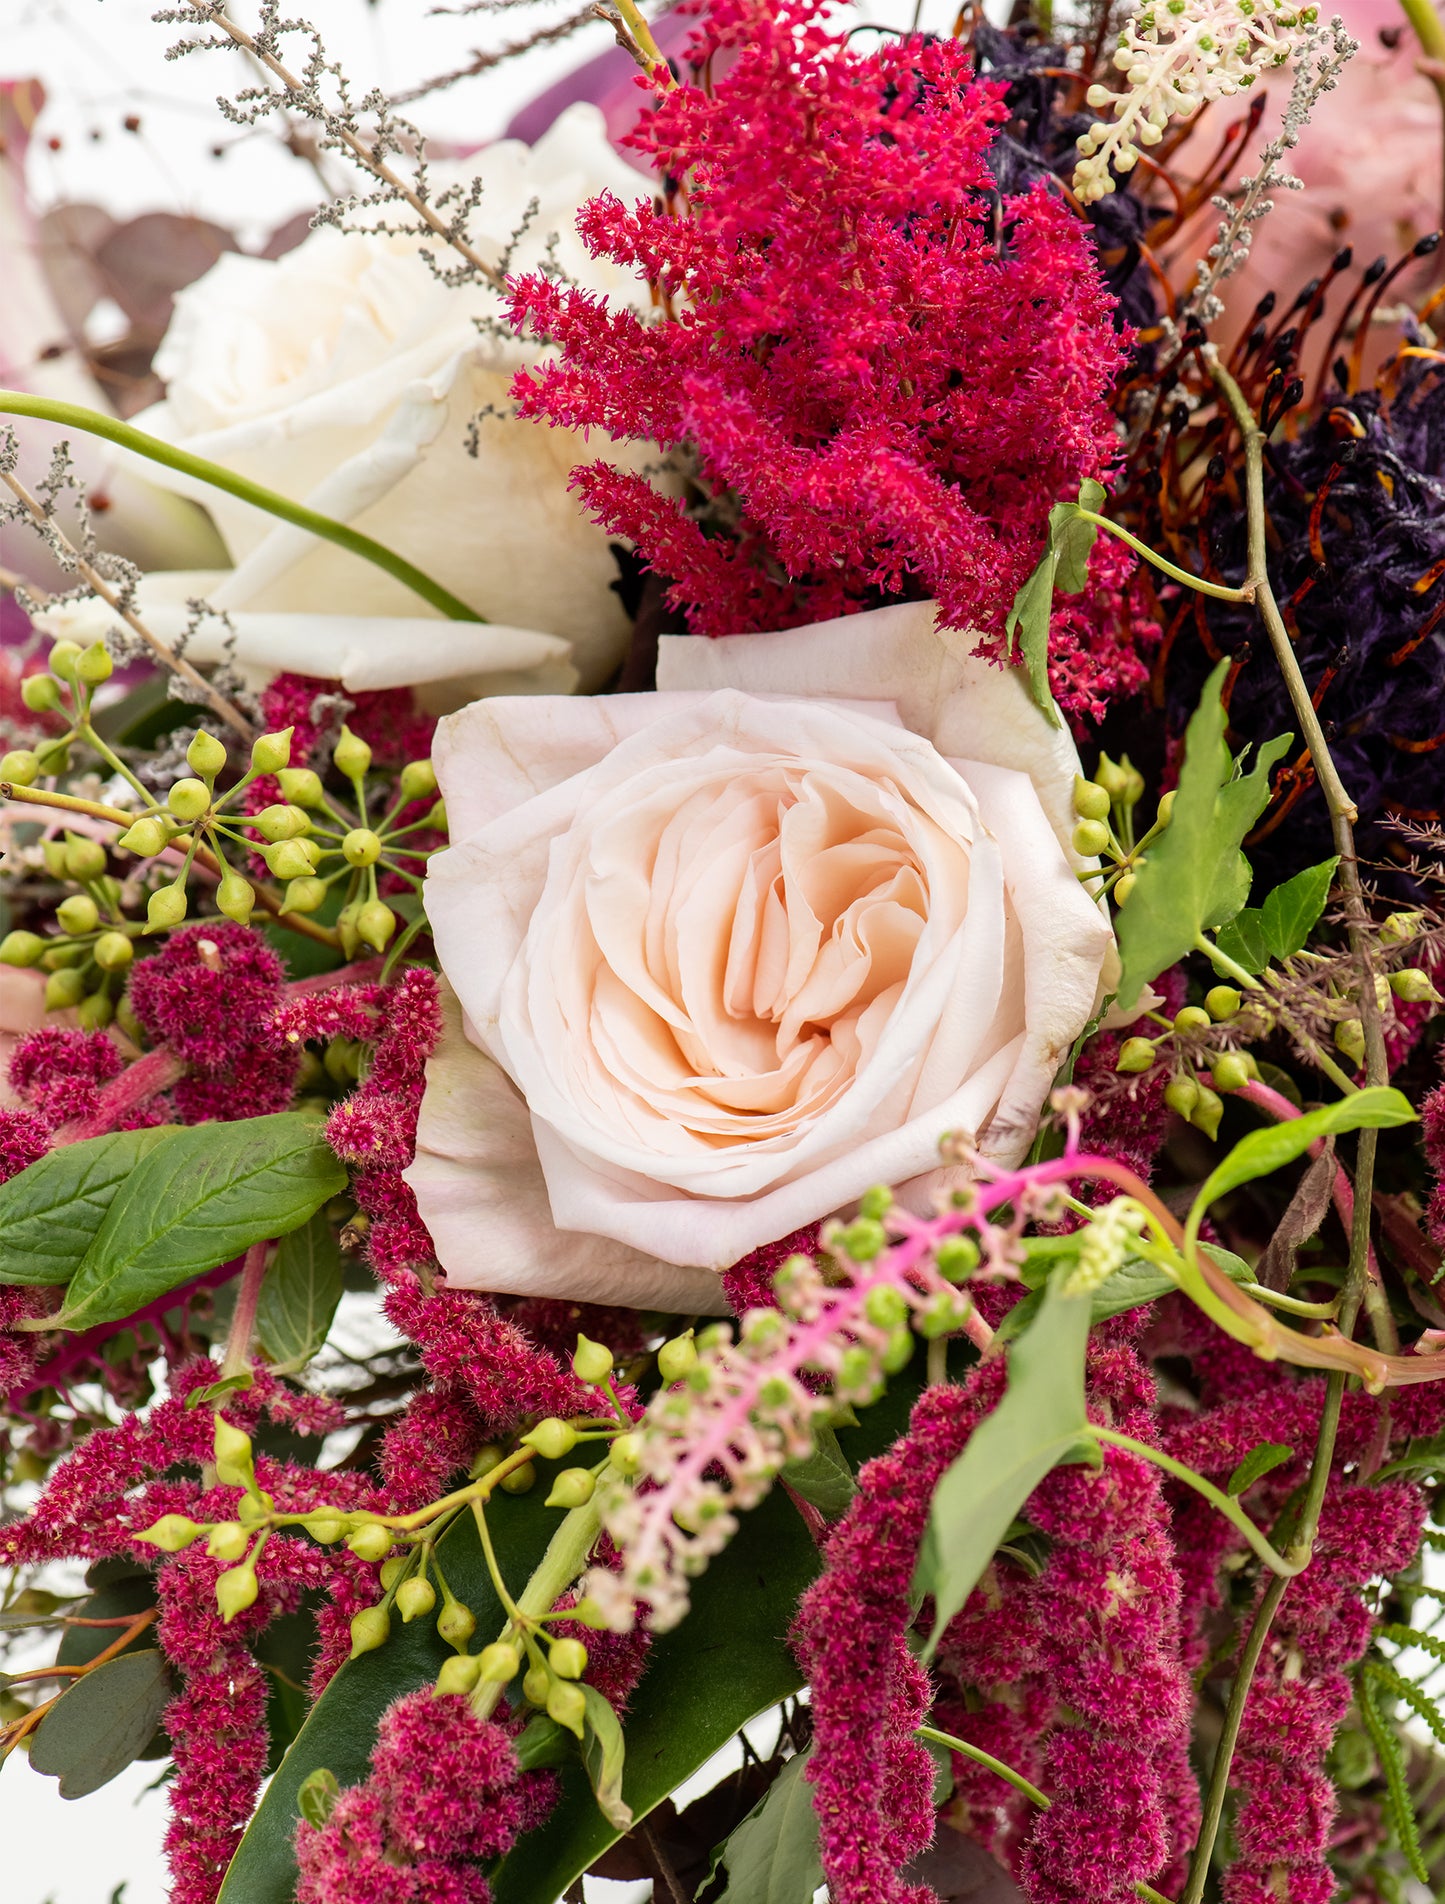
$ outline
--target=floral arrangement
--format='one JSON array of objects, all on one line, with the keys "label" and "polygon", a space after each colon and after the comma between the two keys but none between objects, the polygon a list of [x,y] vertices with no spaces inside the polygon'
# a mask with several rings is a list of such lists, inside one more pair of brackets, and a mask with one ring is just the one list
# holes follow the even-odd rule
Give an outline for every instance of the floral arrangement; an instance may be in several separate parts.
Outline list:
[{"label": "floral arrangement", "polygon": [[[172,1904],[554,1904],[593,1878],[647,1879],[669,1904],[927,1904],[973,1896],[1038,1904],[1404,1904],[1445,1886],[1445,1303],[1444,356],[1437,246],[1445,29],[1426,0],[1339,19],[1287,0],[1181,0],[848,29],[818,0],[712,0],[649,20],[628,0],[537,30],[508,53],[607,18],[619,48],[529,111],[530,137],[437,157],[400,99],[354,87],[306,21],[188,0],[157,18],[233,83],[219,110],[350,181],[264,257],[216,239],[132,325],[124,389],[72,325],[43,247],[16,240],[0,462],[6,545],[0,655],[0,1759],[80,1800],[144,1757],[166,1760]],[[20,227],[34,94],[9,86],[0,184]],[[1388,163],[1365,183],[1330,162],[1364,115]]]}]

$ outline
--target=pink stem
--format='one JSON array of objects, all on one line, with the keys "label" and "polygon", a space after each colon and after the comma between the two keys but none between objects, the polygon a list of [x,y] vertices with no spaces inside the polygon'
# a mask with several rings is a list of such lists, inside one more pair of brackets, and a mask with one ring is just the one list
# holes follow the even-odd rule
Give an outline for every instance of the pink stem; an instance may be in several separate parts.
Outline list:
[{"label": "pink stem", "polygon": [[88,1117],[75,1120],[60,1127],[55,1136],[55,1144],[68,1144],[111,1132],[120,1119],[175,1083],[185,1072],[184,1062],[162,1048],[141,1058],[101,1091],[95,1109]]},{"label": "pink stem", "polygon": [[384,965],[384,958],[374,957],[351,963],[340,968],[288,983],[283,989],[287,998],[311,995],[347,985],[369,983],[379,978]]},{"label": "pink stem", "polygon": [[102,1324],[71,1338],[48,1363],[38,1369],[6,1397],[7,1406],[13,1406],[17,1398],[46,1387],[59,1387],[70,1370],[93,1357],[94,1352],[112,1337],[175,1308],[196,1292],[222,1284],[235,1274],[240,1259],[233,1260],[168,1293],[127,1317],[112,1323]]},{"label": "pink stem", "polygon": [[222,1369],[222,1377],[238,1374],[248,1366],[250,1349],[262,1286],[265,1278],[270,1240],[264,1240],[250,1246],[245,1256]]}]

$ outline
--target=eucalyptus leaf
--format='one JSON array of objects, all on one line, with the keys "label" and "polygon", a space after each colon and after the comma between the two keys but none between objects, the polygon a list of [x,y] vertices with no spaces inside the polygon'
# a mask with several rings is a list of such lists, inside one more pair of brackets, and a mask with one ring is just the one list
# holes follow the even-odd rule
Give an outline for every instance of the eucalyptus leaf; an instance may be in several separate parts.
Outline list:
[{"label": "eucalyptus leaf", "polygon": [[326,1144],[320,1123],[303,1113],[281,1113],[224,1124],[210,1123],[178,1131],[144,1157],[119,1189],[71,1282],[64,1307],[47,1326],[78,1330],[122,1318],[267,1238],[283,1235],[301,1224],[346,1185],[346,1171]]},{"label": "eucalyptus leaf", "polygon": [[1185,755],[1169,825],[1149,846],[1128,901],[1115,922],[1123,966],[1117,989],[1121,998],[1134,999],[1145,985],[1192,949],[1203,931],[1225,925],[1242,909],[1252,877],[1240,844],[1269,799],[1269,770],[1290,745],[1290,735],[1281,736],[1257,748],[1253,766],[1244,772],[1242,759],[1232,762],[1225,740],[1226,718],[1220,695],[1227,662],[1221,662],[1209,677],[1186,733]]},{"label": "eucalyptus leaf", "polygon": [[582,1689],[586,1702],[582,1755],[598,1808],[609,1823],[621,1832],[630,1830],[634,1815],[622,1796],[625,1747],[621,1725],[610,1703],[594,1686],[583,1684]]},{"label": "eucalyptus leaf", "polygon": [[343,1267],[338,1237],[332,1224],[319,1209],[305,1224],[283,1237],[264,1278],[257,1310],[256,1331],[259,1344],[274,1365],[287,1374],[302,1371],[326,1341],[343,1289]]},{"label": "eucalyptus leaf", "polygon": [[786,1463],[780,1476],[791,1491],[814,1508],[828,1520],[836,1520],[845,1513],[856,1491],[853,1473],[832,1428],[823,1423],[814,1430],[814,1452],[806,1458]]},{"label": "eucalyptus leaf", "polygon": [[76,1679],[38,1725],[29,1753],[32,1769],[58,1778],[61,1797],[76,1799],[98,1790],[140,1757],[156,1733],[173,1688],[164,1656],[153,1646],[142,1651],[124,1653]]},{"label": "eucalyptus leaf", "polygon": [[741,1821],[714,1854],[713,1871],[726,1871],[727,1887],[713,1898],[713,1904],[811,1904],[814,1893],[823,1882],[817,1817],[812,1805],[812,1789],[804,1775],[811,1749],[788,1760],[758,1805]]},{"label": "eucalyptus leaf", "polygon": [[976,1426],[961,1454],[944,1473],[934,1491],[929,1518],[914,1577],[915,1592],[935,1599],[935,1621],[925,1654],[929,1657],[949,1622],[967,1600],[1015,1518],[1038,1483],[1088,1435],[1082,1374],[1092,1306],[1084,1299],[1063,1297],[1056,1282],[1048,1289],[1036,1317],[1009,1350],[1007,1388],[997,1407]]},{"label": "eucalyptus leaf", "polygon": [[1189,1226],[1195,1230],[1210,1205],[1217,1199],[1245,1183],[1270,1174],[1296,1159],[1320,1138],[1363,1128],[1391,1128],[1415,1121],[1416,1113],[1402,1093],[1389,1086],[1370,1087],[1303,1115],[1250,1133],[1236,1144],[1205,1181],[1190,1211]]},{"label": "eucalyptus leaf", "polygon": [[118,1191],[148,1154],[178,1134],[173,1127],[162,1127],[114,1133],[61,1146],[47,1153],[0,1188],[0,1284],[55,1285],[67,1283],[81,1264]]}]

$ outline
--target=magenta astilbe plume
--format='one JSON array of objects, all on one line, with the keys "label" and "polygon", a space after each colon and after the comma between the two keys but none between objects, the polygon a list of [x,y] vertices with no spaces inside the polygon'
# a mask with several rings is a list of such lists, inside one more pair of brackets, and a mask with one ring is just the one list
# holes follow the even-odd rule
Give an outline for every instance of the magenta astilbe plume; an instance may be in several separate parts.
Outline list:
[{"label": "magenta astilbe plume", "polygon": [[677,450],[733,533],[715,534],[643,478],[599,461],[572,479],[597,520],[634,540],[697,634],[720,635],[842,615],[885,598],[936,596],[948,625],[981,631],[997,649],[1012,596],[1040,558],[1049,505],[1110,468],[1118,443],[1104,396],[1124,357],[1086,229],[1045,186],[999,202],[985,156],[1006,114],[1000,85],[974,80],[970,50],[951,40],[906,36],[866,51],[820,25],[817,0],[719,0],[689,54],[699,68],[725,47],[710,90],[686,83],[664,93],[631,141],[675,187],[671,203],[626,205],[607,193],[583,208],[577,226],[588,247],[656,285],[671,321],[650,324],[541,274],[520,279],[511,304],[516,325],[558,343],[560,355],[519,376],[513,390],[522,415]]},{"label": "magenta astilbe plume", "polygon": [[1149,656],[1161,638],[1160,624],[1147,613],[1139,580],[1140,563],[1126,545],[1107,535],[1099,535],[1089,557],[1087,588],[1078,595],[1056,594],[1049,629],[1049,677],[1054,696],[1078,738],[1086,738],[1093,724],[1102,720],[1112,702],[1137,696],[1149,682]]}]

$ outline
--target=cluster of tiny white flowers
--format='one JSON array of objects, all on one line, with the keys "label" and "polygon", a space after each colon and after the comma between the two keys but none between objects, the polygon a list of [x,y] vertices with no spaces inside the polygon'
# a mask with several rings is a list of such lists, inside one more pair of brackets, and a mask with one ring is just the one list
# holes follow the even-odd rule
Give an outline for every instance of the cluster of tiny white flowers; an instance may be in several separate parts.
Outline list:
[{"label": "cluster of tiny white flowers", "polygon": [[1146,1213],[1134,1199],[1122,1195],[1099,1209],[1083,1232],[1076,1264],[1063,1283],[1061,1293],[1067,1297],[1091,1295],[1101,1288],[1132,1254],[1133,1246],[1146,1224]]},{"label": "cluster of tiny white flowers", "polygon": [[1157,0],[1142,7],[1121,32],[1113,63],[1126,77],[1126,90],[1116,95],[1103,85],[1090,86],[1086,102],[1097,110],[1112,109],[1113,123],[1100,121],[1078,139],[1079,162],[1073,176],[1073,191],[1087,205],[1115,190],[1114,173],[1127,173],[1138,162],[1140,147],[1158,145],[1171,119],[1191,117],[1202,105],[1248,88],[1263,74],[1288,62],[1301,36],[1318,20],[1318,7],[1283,0]]}]

